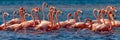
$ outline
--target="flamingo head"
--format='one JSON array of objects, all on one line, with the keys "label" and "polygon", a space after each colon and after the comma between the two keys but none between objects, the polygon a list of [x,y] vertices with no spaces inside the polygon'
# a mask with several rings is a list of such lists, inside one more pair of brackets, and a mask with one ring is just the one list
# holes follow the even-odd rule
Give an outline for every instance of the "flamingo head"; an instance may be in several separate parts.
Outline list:
[{"label": "flamingo head", "polygon": [[56,10],[55,9],[55,7],[54,6],[50,6],[49,10],[52,11]]},{"label": "flamingo head", "polygon": [[57,10],[57,14],[58,13],[62,14],[62,11],[61,10]]},{"label": "flamingo head", "polygon": [[22,7],[20,7],[21,12],[22,11],[24,11],[26,10]]},{"label": "flamingo head", "polygon": [[67,16],[72,16],[71,12],[70,14],[69,12]]},{"label": "flamingo head", "polygon": [[2,13],[6,16],[9,16],[9,13],[7,12]]},{"label": "flamingo head", "polygon": [[48,4],[44,2],[43,5],[47,7],[48,7]]},{"label": "flamingo head", "polygon": [[36,7],[36,10],[40,11],[40,8],[38,7]]},{"label": "flamingo head", "polygon": [[117,11],[116,7],[111,7],[114,12],[118,12]]},{"label": "flamingo head", "polygon": [[106,13],[106,11],[103,7],[101,10],[102,13]]},{"label": "flamingo head", "polygon": [[111,10],[115,12],[117,12],[117,11],[116,7],[111,6],[107,6],[106,9],[107,10]]},{"label": "flamingo head", "polygon": [[78,13],[79,13],[83,14],[82,10],[78,9],[77,12]]},{"label": "flamingo head", "polygon": [[30,14],[26,13],[25,12],[24,16],[32,16]]},{"label": "flamingo head", "polygon": [[36,13],[37,12],[38,12],[37,8],[32,8],[32,10],[31,11]]},{"label": "flamingo head", "polygon": [[93,12],[99,12],[100,10],[99,11],[96,7],[95,9],[94,7]]},{"label": "flamingo head", "polygon": [[108,5],[107,7],[106,5],[106,10],[109,11],[110,10],[112,6]]},{"label": "flamingo head", "polygon": [[57,10],[55,8],[54,10],[50,10],[53,11],[54,14],[58,13],[57,12]]}]

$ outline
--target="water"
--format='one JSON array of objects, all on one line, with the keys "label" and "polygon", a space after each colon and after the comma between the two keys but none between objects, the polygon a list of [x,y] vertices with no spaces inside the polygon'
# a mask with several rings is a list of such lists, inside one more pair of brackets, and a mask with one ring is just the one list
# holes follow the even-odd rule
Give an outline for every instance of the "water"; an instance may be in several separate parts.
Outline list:
[{"label": "water", "polygon": [[[43,2],[47,2],[49,5],[53,5],[58,9],[62,10],[63,14],[61,14],[59,15],[59,19],[60,21],[64,21],[66,20],[66,16],[68,13],[72,13],[78,9],[84,10],[83,11],[83,15],[80,15],[82,20],[83,20],[88,17],[94,19],[95,19],[92,14],[92,12],[93,8],[97,8],[99,9],[104,8],[108,5],[114,6],[117,7],[118,11],[117,15],[119,15],[120,7],[120,1],[118,0],[108,0],[110,1],[106,0],[91,0],[93,1],[89,0],[75,0],[77,1],[69,0],[70,1],[66,0],[54,0],[56,1],[52,0],[39,0],[35,1],[31,0],[32,1],[24,0],[26,1],[20,0],[17,1],[15,0],[14,1],[8,0],[9,1],[5,0],[4,1],[0,1],[0,24],[4,23],[3,22],[1,17],[3,12],[5,11],[9,12],[10,16],[8,16],[6,17],[6,21],[11,20],[12,18],[13,9],[14,10],[19,10],[20,5],[21,6],[24,7],[27,11],[29,13],[31,9],[32,8],[38,6],[36,7],[41,7],[41,5]],[[18,33],[11,31],[0,31],[0,39],[7,40],[119,40],[120,38],[120,34],[119,34],[120,32],[119,31],[115,31],[104,34],[100,33],[92,32],[88,30],[80,30],[77,32],[71,32],[64,30],[66,29],[62,29],[54,32],[40,33],[35,33],[37,32],[33,33],[29,33],[23,34],[25,33],[17,32]],[[45,12],[46,16],[48,13],[48,8],[45,8],[46,11]],[[120,20],[120,16],[117,16],[116,20]],[[29,20],[32,18],[28,17],[27,16],[27,20]],[[120,29],[120,28],[115,28],[118,30]],[[42,20],[42,14],[40,15],[41,17]]]}]

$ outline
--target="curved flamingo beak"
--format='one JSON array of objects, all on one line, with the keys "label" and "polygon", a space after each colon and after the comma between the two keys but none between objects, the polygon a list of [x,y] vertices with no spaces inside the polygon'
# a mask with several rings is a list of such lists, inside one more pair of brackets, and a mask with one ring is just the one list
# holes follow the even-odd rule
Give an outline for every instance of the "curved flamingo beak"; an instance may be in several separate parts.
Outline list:
[{"label": "curved flamingo beak", "polygon": [[29,13],[28,16],[31,16]]},{"label": "curved flamingo beak", "polygon": [[4,15],[9,16],[9,13],[8,12],[4,12]]},{"label": "curved flamingo beak", "polygon": [[60,14],[62,14],[62,11],[60,11]]},{"label": "curved flamingo beak", "polygon": [[114,11],[117,12],[117,10]]},{"label": "curved flamingo beak", "polygon": [[9,16],[9,14],[6,15]]},{"label": "curved flamingo beak", "polygon": [[79,14],[83,14],[82,10],[79,9],[76,11],[81,13]]},{"label": "curved flamingo beak", "polygon": [[82,13],[82,11],[79,12]]}]

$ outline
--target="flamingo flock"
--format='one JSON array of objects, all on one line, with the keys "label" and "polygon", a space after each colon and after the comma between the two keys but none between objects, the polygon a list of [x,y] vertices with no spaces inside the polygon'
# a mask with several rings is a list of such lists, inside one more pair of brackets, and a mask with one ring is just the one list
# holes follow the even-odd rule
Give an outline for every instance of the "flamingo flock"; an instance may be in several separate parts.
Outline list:
[{"label": "flamingo flock", "polygon": [[[26,33],[26,29],[27,30],[30,28],[34,29],[32,30],[45,31],[49,31],[58,30],[62,28],[69,29],[73,28],[80,29],[88,29],[94,32],[98,31],[101,32],[106,31],[110,31],[114,28],[120,27],[120,21],[115,20],[115,16],[116,16],[115,14],[117,11],[116,7],[112,6],[106,6],[106,8],[99,9],[95,8],[93,10],[93,14],[96,19],[97,20],[93,20],[89,18],[86,18],[85,21],[81,21],[81,17],[79,15],[83,16],[82,15],[84,11],[83,11],[79,9],[72,13],[67,13],[69,14],[65,16],[67,16],[67,20],[63,21],[59,21],[59,16],[57,16],[63,14],[61,10],[60,9],[56,9],[54,6],[50,6],[46,3],[45,2],[42,4],[42,8],[38,7],[32,8],[30,13],[27,13],[25,9],[26,8],[20,7],[19,11],[18,13],[15,9],[13,12],[13,19],[11,19],[11,20],[7,22],[5,16],[9,16],[9,13],[8,12],[4,12],[2,15],[2,18],[4,23],[0,25],[0,30],[5,30],[12,29],[14,31],[24,30]],[[45,11],[44,13],[45,7],[48,7],[49,9],[48,15],[45,15]],[[28,16],[32,18],[32,20],[26,20],[26,16]],[[43,18],[41,21],[40,17],[41,17],[40,15],[42,14],[38,14],[42,11]],[[15,14],[19,14],[19,17],[21,18],[17,18],[16,19]],[[48,20],[46,20],[46,16],[48,16]],[[107,17],[107,18],[104,17],[108,16]]]}]

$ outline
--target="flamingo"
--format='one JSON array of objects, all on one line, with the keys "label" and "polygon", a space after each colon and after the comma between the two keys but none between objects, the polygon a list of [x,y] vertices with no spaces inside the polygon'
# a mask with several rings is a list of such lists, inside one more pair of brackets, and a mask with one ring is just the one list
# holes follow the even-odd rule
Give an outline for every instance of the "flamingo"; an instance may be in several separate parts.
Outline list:
[{"label": "flamingo", "polygon": [[[114,15],[113,12],[117,12],[116,8],[111,6],[107,6],[106,8],[109,21],[111,25],[110,29],[112,29],[115,25]],[[113,24],[111,22],[112,20]]]},{"label": "flamingo", "polygon": [[24,14],[22,13],[25,13],[25,9],[22,7],[20,7],[19,12],[20,20],[23,22],[25,20],[23,16]]},{"label": "flamingo", "polygon": [[[111,13],[114,11],[116,12],[116,9],[114,7],[108,6],[106,7],[106,10],[103,9],[99,11],[99,10],[97,10],[95,9],[94,11],[96,11],[99,12],[99,16],[100,16],[99,20],[100,22],[105,24],[105,23],[110,23],[111,25],[110,25],[110,29],[112,29],[113,26],[117,24],[115,24],[115,21],[113,16],[115,15]],[[104,17],[102,16],[103,13],[107,13],[108,14],[108,19],[104,19]],[[94,14],[95,17],[98,18],[98,17],[96,17],[96,15]],[[108,10],[108,7],[110,10]],[[111,18],[112,18],[112,21],[111,21]],[[102,18],[101,20],[100,18]],[[105,14],[104,14],[105,15]],[[112,23],[111,23],[112,22]]]},{"label": "flamingo", "polygon": [[[20,24],[21,22],[22,21],[18,18],[14,18],[16,17],[14,16],[16,13],[16,11],[14,11],[13,14],[13,19],[7,22],[6,21],[7,26],[15,24]],[[2,25],[4,25],[3,23]]]},{"label": "flamingo", "polygon": [[61,10],[57,10],[56,13],[56,22],[57,22],[52,28],[52,30],[56,30],[60,29],[61,25],[58,19],[58,14],[62,13]]},{"label": "flamingo", "polygon": [[15,14],[17,14],[17,11],[14,11],[13,14],[13,19],[7,22],[7,24],[13,25],[14,24],[20,24],[21,22],[20,18],[15,18]]},{"label": "flamingo", "polygon": [[[50,22],[48,21],[44,21],[44,20],[40,23],[42,24],[36,25],[38,26],[34,29],[39,29],[45,31],[46,29],[46,31],[50,30],[48,31],[54,30],[58,30],[60,28],[60,24],[58,20],[58,14],[62,12],[59,10],[55,11],[55,8],[53,6],[49,8],[51,9],[48,11],[50,11],[48,15],[49,17]],[[53,15],[54,11],[56,14],[56,21],[59,23],[55,25],[54,26],[53,19]]]},{"label": "flamingo", "polygon": [[78,17],[79,22],[81,22],[80,15],[79,17],[78,13],[83,14],[82,12],[83,11],[79,9],[75,12],[77,13],[73,13]]},{"label": "flamingo", "polygon": [[40,13],[39,15],[40,8],[38,7],[35,9],[38,10],[38,20],[41,24]]},{"label": "flamingo", "polygon": [[[98,20],[93,20],[94,23],[108,23],[109,20],[108,19],[104,19],[104,18],[103,14],[104,16],[107,11],[103,9],[99,10],[95,8],[94,7],[93,13],[94,17]],[[95,12],[98,12],[99,14],[100,15],[96,15]]]},{"label": "flamingo", "polygon": [[54,25],[54,15],[56,11],[56,8],[54,6],[50,6],[49,11],[48,17],[51,24],[50,24],[52,28]]},{"label": "flamingo", "polygon": [[[47,31],[48,28],[51,23],[48,21],[45,20],[41,21],[41,23],[37,25],[36,26],[34,29],[35,30],[46,31]],[[50,16],[49,15],[49,17],[50,17]],[[50,21],[50,18],[49,19]]]},{"label": "flamingo", "polygon": [[[41,23],[39,11],[40,11],[40,8],[38,7],[34,8],[30,11],[33,12],[34,12],[34,19],[37,15],[37,20],[35,21],[39,21],[37,22]],[[31,14],[32,14],[32,13],[31,12]]]},{"label": "flamingo", "polygon": [[96,23],[97,22],[101,23],[100,16],[102,15],[98,15],[94,13],[96,12],[100,14],[103,14],[99,12],[102,10],[99,10],[96,8],[93,9],[93,14],[96,19],[97,20],[94,20],[92,21]]},{"label": "flamingo", "polygon": [[[80,12],[82,15],[82,11],[81,10],[77,10],[75,14],[74,12],[75,17],[77,16],[79,20],[79,22],[77,22],[69,27],[71,28],[75,28],[79,29],[82,28],[80,29],[87,28],[87,25],[83,22],[80,21],[80,16],[78,16],[78,12]],[[75,19],[76,19],[77,18],[75,18]]]},{"label": "flamingo", "polygon": [[[33,26],[37,25],[35,20],[33,16],[31,14],[25,13],[24,16],[25,19],[24,22],[20,23],[22,26],[22,27],[26,33],[25,29],[26,30],[28,28],[35,27]],[[32,20],[28,21],[27,22],[25,16],[31,16],[32,18]],[[37,22],[38,22],[38,21],[37,20]]]},{"label": "flamingo", "polygon": [[10,15],[7,13],[9,12],[4,12],[2,16],[3,22],[4,22],[0,27],[1,31],[2,30],[6,29],[7,25],[10,25],[6,23],[5,15],[6,16]]},{"label": "flamingo", "polygon": [[110,31],[109,26],[110,28],[110,24],[108,23],[103,24],[105,23],[100,24],[102,23],[93,23],[91,19],[87,18],[89,19],[85,19],[89,22],[90,25],[87,27],[92,31],[102,31],[100,32],[106,31]]},{"label": "flamingo", "polygon": [[[55,26],[66,28],[72,24],[72,20],[74,24],[75,20],[73,19],[69,19],[70,15],[71,16],[73,15],[69,13],[67,16],[67,21],[59,21],[61,22],[58,21]],[[58,19],[57,18],[57,14],[56,17],[57,21]],[[68,22],[69,21],[71,22]],[[70,25],[70,23],[71,23],[71,24]]]},{"label": "flamingo", "polygon": [[[107,12],[103,9],[100,10],[100,11],[96,9],[94,9],[93,12],[98,11],[96,12],[100,12],[99,13],[98,17],[99,16],[98,18],[94,12],[94,15],[96,19],[97,19],[99,23],[105,23],[103,24],[108,23],[110,23],[111,24],[110,27],[112,27],[112,26],[111,22],[107,20],[104,20],[104,19],[103,15],[102,17],[103,13]],[[95,20],[94,21],[95,23]]]},{"label": "flamingo", "polygon": [[24,17],[26,20],[25,16],[31,16],[32,18],[33,19],[29,21],[23,20],[25,21],[19,24],[16,24],[8,26],[8,28],[12,29],[16,31],[22,29],[26,30],[26,28],[34,27],[34,26],[38,24],[38,21],[34,19],[34,17],[30,14],[26,13],[25,15],[24,13]]},{"label": "flamingo", "polygon": [[45,6],[48,7],[48,4],[44,2],[42,5],[42,10],[43,16],[43,20],[45,20],[45,16],[46,17],[44,12],[44,8]]},{"label": "flamingo", "polygon": [[69,13],[68,12],[67,19],[68,20],[66,20],[64,25],[66,25],[62,27],[65,28],[69,28],[70,25],[75,24],[76,20],[77,19],[70,19],[69,17],[73,15]]},{"label": "flamingo", "polygon": [[37,25],[36,26],[34,29],[35,30],[40,30],[44,31],[48,30],[49,27],[53,27],[52,14],[55,8],[52,6],[50,6],[49,10],[48,17],[50,21],[45,20],[41,21],[41,23]]}]

